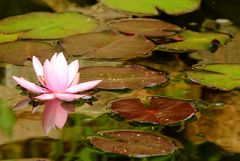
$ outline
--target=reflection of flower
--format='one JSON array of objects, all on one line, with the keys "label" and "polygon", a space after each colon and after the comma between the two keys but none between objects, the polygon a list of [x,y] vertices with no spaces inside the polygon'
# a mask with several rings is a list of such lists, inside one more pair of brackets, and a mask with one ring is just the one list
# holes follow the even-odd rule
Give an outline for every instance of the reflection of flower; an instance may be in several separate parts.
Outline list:
[{"label": "reflection of flower", "polygon": [[52,128],[56,126],[57,127],[61,129],[64,125],[67,119],[68,113],[61,105],[61,101],[60,101],[57,99],[53,99],[45,102],[45,109],[43,115],[43,126],[46,133],[48,133],[51,129]]},{"label": "reflection of flower", "polygon": [[63,53],[58,54],[54,54],[50,61],[46,60],[43,65],[40,62],[34,55],[33,58],[33,66],[38,79],[42,86],[42,87],[39,86],[22,78],[20,78],[13,76],[13,79],[21,86],[29,91],[33,93],[41,94],[33,98],[40,100],[46,101],[46,108],[44,112],[44,128],[47,133],[50,129],[56,125],[58,128],[62,128],[66,121],[67,117],[67,111],[62,108],[60,100],[67,101],[72,101],[89,95],[87,94],[79,94],[77,93],[92,89],[102,81],[100,80],[95,80],[83,83],[79,83],[79,72],[78,74],[79,64],[77,59],[68,65]]}]

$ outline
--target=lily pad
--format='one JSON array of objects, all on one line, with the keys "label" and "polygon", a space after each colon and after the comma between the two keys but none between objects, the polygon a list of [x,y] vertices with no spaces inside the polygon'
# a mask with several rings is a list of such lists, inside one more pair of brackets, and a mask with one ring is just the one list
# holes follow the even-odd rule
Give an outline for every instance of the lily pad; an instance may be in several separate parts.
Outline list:
[{"label": "lily pad", "polygon": [[125,33],[129,34],[142,35],[154,37],[160,37],[172,35],[181,30],[182,29],[178,26],[161,20],[146,18],[137,18],[133,19],[123,19],[119,20],[111,21],[108,25],[111,29],[119,31]]},{"label": "lily pad", "polygon": [[42,42],[30,41],[18,41],[14,42],[11,42],[0,44],[0,62],[3,63],[9,63],[21,65],[28,59],[32,58],[33,54],[34,55],[38,57],[42,60],[46,59],[51,57],[53,53],[62,51],[60,50],[62,49],[53,46],[47,43]]},{"label": "lily pad", "polygon": [[160,10],[168,14],[173,15],[178,15],[191,12],[199,8],[201,1],[202,0],[160,0],[162,1],[156,0],[132,0],[128,1],[120,0],[101,0],[101,3],[111,8],[123,11],[129,12],[136,15],[136,14],[151,15],[158,15]]},{"label": "lily pad", "polygon": [[80,80],[84,82],[85,81],[87,81],[95,79],[103,80],[98,86],[98,88],[105,89],[123,89],[127,88],[132,89],[138,89],[146,87],[149,87],[161,84],[166,82],[167,80],[166,76],[164,73],[152,71],[141,66],[135,65],[131,65],[133,66],[121,67],[112,67],[104,66],[92,67],[84,68],[80,69],[81,77],[80,75]]},{"label": "lily pad", "polygon": [[113,58],[117,59],[124,58],[131,58],[147,54],[155,47],[154,43],[142,36],[127,36],[121,35],[111,32],[99,32],[101,33],[97,33],[83,34],[74,36],[63,39],[63,41],[62,45],[66,52],[70,55],[83,55],[85,59],[86,58]]},{"label": "lily pad", "polygon": [[[240,33],[237,33],[232,40],[232,41],[218,49],[216,52],[212,53],[211,53],[208,51],[200,51],[190,54],[190,58],[191,57],[194,59],[200,60],[201,61],[197,63],[199,64],[203,64],[220,63],[239,63],[240,61],[240,45],[239,47],[240,41]],[[230,51],[232,52],[229,52]]]},{"label": "lily pad", "polygon": [[1,33],[0,34],[0,43],[9,42],[10,42],[14,41],[18,39],[20,35],[20,33],[7,34]]},{"label": "lily pad", "polygon": [[102,137],[96,136],[90,138],[90,142],[96,147],[106,152],[114,153],[124,155],[131,156],[139,158],[143,157],[156,156],[163,155],[167,155],[174,152],[176,148],[173,142],[168,138],[164,136],[142,131],[128,130],[118,130],[114,131],[104,131],[99,133],[103,136],[100,136]]},{"label": "lily pad", "polygon": [[[211,50],[216,48],[220,45],[222,45],[226,43],[230,38],[230,36],[226,34],[218,33],[203,33],[195,32],[188,30],[187,30],[180,33],[179,34],[180,37],[182,37],[182,41],[164,44],[161,44],[157,46],[157,49],[160,50],[171,52],[190,52],[198,50]],[[217,46],[213,46],[216,45],[213,43],[218,42]]]},{"label": "lily pad", "polygon": [[94,31],[98,27],[98,22],[94,19],[85,15],[80,14],[72,12],[55,13],[41,12],[33,12],[35,13],[30,13],[22,15],[14,16],[6,18],[0,21],[0,34],[7,34],[20,33],[19,38],[24,39],[56,39],[80,33],[84,33]]},{"label": "lily pad", "polygon": [[205,86],[210,87],[216,88],[221,90],[226,91],[232,90],[240,87],[240,64],[210,64],[206,65],[201,65],[193,67],[193,69],[196,71],[188,71],[187,74],[187,78],[194,82],[198,83]]},{"label": "lily pad", "polygon": [[192,104],[186,101],[172,99],[164,97],[159,97],[155,96],[157,97],[151,97],[150,99],[146,100],[148,105],[142,103],[140,99],[136,98],[130,98],[117,100],[113,102],[112,101],[111,108],[112,112],[118,114],[125,119],[129,121],[133,121],[145,123],[149,123],[165,125],[173,124],[184,121],[193,116],[196,111]]}]

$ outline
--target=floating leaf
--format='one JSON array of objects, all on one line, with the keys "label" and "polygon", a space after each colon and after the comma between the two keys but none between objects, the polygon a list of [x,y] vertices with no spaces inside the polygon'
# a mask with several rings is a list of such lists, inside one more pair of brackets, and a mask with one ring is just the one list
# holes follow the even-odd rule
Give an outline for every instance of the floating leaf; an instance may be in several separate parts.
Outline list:
[{"label": "floating leaf", "polygon": [[62,45],[66,51],[69,55],[84,55],[85,58],[131,58],[147,54],[155,47],[154,43],[144,37],[140,36],[125,36],[110,32],[99,32],[101,33],[97,33],[83,34],[74,36],[63,39],[63,43]]},{"label": "floating leaf", "polygon": [[180,31],[182,29],[176,25],[160,20],[147,18],[137,18],[133,19],[123,19],[112,21],[107,25],[112,29],[125,33],[129,34],[142,35],[155,37],[159,37],[172,35],[176,33],[176,31]]},{"label": "floating leaf", "polygon": [[107,66],[92,67],[84,68],[80,69],[81,76],[81,81],[87,81],[95,79],[98,79],[103,80],[98,86],[98,88],[107,89],[123,89],[125,88],[136,89],[153,86],[164,83],[167,81],[166,75],[163,73],[152,71],[140,66],[136,65],[131,65],[133,66],[123,67],[105,67]]},{"label": "floating leaf", "polygon": [[0,99],[0,127],[1,131],[2,131],[7,134],[10,135],[12,130],[12,128],[15,122],[15,116],[12,110],[13,109],[10,109],[6,102],[2,99]]},{"label": "floating leaf", "polygon": [[34,55],[38,57],[42,60],[46,59],[44,58],[49,58],[53,53],[61,51],[61,49],[53,46],[47,43],[42,42],[30,41],[18,41],[14,42],[11,42],[0,44],[0,62],[5,63],[19,64],[20,65],[24,63],[27,59],[32,58],[33,54]]},{"label": "floating leaf", "polygon": [[165,125],[174,124],[185,120],[193,116],[196,111],[192,104],[186,101],[178,100],[162,97],[151,97],[149,101],[149,107],[141,102],[141,100],[137,98],[130,98],[117,100],[113,102],[112,101],[111,108],[112,112],[119,114],[120,116],[129,121],[133,121],[147,123],[151,123]]},{"label": "floating leaf", "polygon": [[30,13],[22,15],[14,16],[6,18],[0,21],[0,33],[10,34],[13,33],[21,33],[18,37],[25,39],[56,39],[76,34],[90,32],[94,30],[99,26],[96,20],[90,17],[76,13],[72,12],[59,13],[37,12],[33,12],[35,13]]},{"label": "floating leaf", "polygon": [[[83,67],[87,67],[100,66],[110,66],[114,67],[119,66],[123,66],[124,62],[120,60],[114,60],[116,61],[109,59],[77,59],[79,60],[79,64],[82,64],[79,66]],[[75,61],[75,57],[71,57],[74,58]]]},{"label": "floating leaf", "polygon": [[0,43],[9,42],[14,41],[18,39],[20,35],[20,33],[7,34],[1,33],[0,34]]},{"label": "floating leaf", "polygon": [[100,137],[96,136],[90,138],[90,142],[96,147],[106,152],[114,153],[118,154],[131,156],[140,158],[143,157],[156,156],[163,155],[167,155],[174,152],[176,148],[172,141],[168,138],[164,136],[142,131],[128,130],[117,130],[115,131],[106,131],[100,132],[100,134],[104,135]]},{"label": "floating leaf", "polygon": [[[211,53],[208,51],[201,51],[195,52],[189,55],[194,59],[201,60],[198,64],[215,63],[239,63],[240,61],[240,46],[239,48],[240,40],[240,33],[239,33],[237,34],[236,34],[232,40],[232,41],[218,49],[216,52],[212,53]],[[230,51],[232,52],[229,52]]]},{"label": "floating leaf", "polygon": [[212,44],[216,41],[220,43],[221,44],[217,44],[217,46],[218,48],[218,45],[222,45],[228,41],[230,37],[226,34],[216,33],[203,33],[195,32],[188,30],[185,31],[179,34],[180,38],[181,36],[183,40],[179,42],[175,42],[171,43],[163,44],[158,45],[158,49],[170,52],[189,52],[199,50],[208,50],[206,49],[212,50],[213,46],[215,48],[214,44]]},{"label": "floating leaf", "polygon": [[239,88],[240,84],[240,64],[209,64],[207,65],[194,66],[196,67],[192,68],[196,71],[191,71],[187,72],[187,78],[194,82],[198,83],[205,86],[210,87],[217,88],[221,90],[226,91],[232,90],[235,88]]},{"label": "floating leaf", "polygon": [[168,14],[173,15],[177,15],[191,12],[195,10],[200,6],[201,0],[160,0],[162,1],[156,0],[132,0],[128,1],[120,0],[101,0],[101,3],[111,8],[124,11],[130,12],[133,14],[155,15],[158,15],[160,10]]}]

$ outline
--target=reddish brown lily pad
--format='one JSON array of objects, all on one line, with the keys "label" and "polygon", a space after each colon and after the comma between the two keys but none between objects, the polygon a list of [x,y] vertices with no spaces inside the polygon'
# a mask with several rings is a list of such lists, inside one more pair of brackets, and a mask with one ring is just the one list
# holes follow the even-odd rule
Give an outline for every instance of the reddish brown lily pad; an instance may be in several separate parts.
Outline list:
[{"label": "reddish brown lily pad", "polygon": [[182,29],[178,26],[161,20],[146,18],[138,18],[134,19],[123,19],[119,20],[111,21],[108,26],[112,29],[115,30],[125,33],[129,34],[142,35],[148,36],[157,37],[169,36],[175,34],[176,32],[181,30]]},{"label": "reddish brown lily pad", "polygon": [[132,89],[137,89],[158,85],[166,82],[167,80],[165,73],[152,71],[148,69],[141,66],[135,65],[131,65],[133,66],[121,67],[111,67],[105,66],[89,67],[80,69],[80,79],[82,82],[87,81],[89,81],[94,79],[98,80],[103,80],[98,86],[98,88],[105,89],[123,89],[127,88]]},{"label": "reddish brown lily pad", "polygon": [[141,100],[137,98],[132,98],[117,100],[113,102],[112,101],[111,108],[112,112],[119,114],[120,116],[129,121],[133,121],[147,123],[151,123],[165,125],[173,124],[184,121],[192,116],[193,116],[196,111],[192,104],[186,101],[178,100],[162,97],[152,97],[148,100],[149,102],[149,107],[141,102]]},{"label": "reddish brown lily pad", "polygon": [[118,130],[114,131],[105,131],[100,133],[104,136],[100,137],[97,136],[91,137],[90,142],[96,147],[106,152],[114,153],[118,154],[131,156],[136,157],[147,157],[152,156],[167,155],[174,152],[176,148],[172,141],[168,138],[164,136],[142,131],[130,130]]},{"label": "reddish brown lily pad", "polygon": [[155,47],[154,43],[142,36],[127,36],[121,35],[111,32],[102,32],[98,33],[94,33],[77,35],[63,39],[63,41],[62,45],[66,51],[69,55],[82,55],[86,58],[100,58],[121,59],[127,59],[132,58],[150,53],[153,49]]},{"label": "reddish brown lily pad", "polygon": [[14,42],[11,42],[0,44],[0,62],[3,63],[9,63],[21,65],[28,59],[31,59],[33,55],[37,56],[38,57],[42,60],[46,60],[44,59],[49,58],[56,52],[60,52],[61,50],[60,48],[53,46],[47,43],[42,42],[30,41],[18,41]]}]

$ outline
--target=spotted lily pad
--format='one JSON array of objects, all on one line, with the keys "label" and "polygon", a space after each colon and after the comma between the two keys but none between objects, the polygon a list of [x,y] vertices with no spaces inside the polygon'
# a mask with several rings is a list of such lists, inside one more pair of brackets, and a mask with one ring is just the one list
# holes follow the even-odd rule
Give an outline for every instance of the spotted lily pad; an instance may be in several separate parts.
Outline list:
[{"label": "spotted lily pad", "polygon": [[164,44],[160,44],[157,48],[160,50],[171,52],[190,52],[198,50],[213,50],[219,46],[225,44],[230,38],[230,36],[226,34],[218,33],[202,33],[190,31],[190,29],[178,34],[182,39],[182,41]]},{"label": "spotted lily pad", "polygon": [[62,51],[60,50],[62,49],[53,46],[47,43],[42,42],[30,41],[18,41],[14,42],[11,42],[0,44],[0,62],[5,63],[9,63],[21,65],[28,59],[32,58],[33,54],[34,55],[38,57],[42,60],[46,59],[51,57],[53,53]]},{"label": "spotted lily pad", "polygon": [[[35,13],[30,13],[22,15],[14,16],[6,18],[0,21],[0,34],[7,34],[20,33],[18,38],[27,39],[56,39],[76,34],[90,32],[94,30],[99,26],[96,20],[88,16],[72,12],[55,13],[41,12],[33,12]],[[7,40],[13,40],[13,35]]]},{"label": "spotted lily pad", "polygon": [[135,65],[131,65],[133,66],[121,67],[110,67],[106,66],[90,67],[80,69],[81,76],[80,77],[81,81],[87,81],[95,79],[98,79],[103,80],[98,86],[98,88],[107,89],[123,89],[127,88],[132,89],[138,89],[146,87],[149,87],[161,84],[166,82],[167,80],[166,75],[163,73],[152,71],[141,66]]},{"label": "spotted lily pad", "polygon": [[90,138],[90,142],[96,147],[106,152],[114,153],[124,155],[136,157],[140,158],[143,157],[156,156],[163,155],[167,155],[174,152],[176,148],[173,142],[168,138],[164,136],[142,131],[128,130],[118,130],[114,131],[104,131],[99,133],[103,136],[95,136]]},{"label": "spotted lily pad", "polygon": [[181,28],[176,25],[160,20],[147,18],[137,18],[133,19],[124,19],[111,21],[108,25],[110,28],[121,32],[129,34],[142,35],[156,37],[160,37],[172,35],[181,30]]},{"label": "spotted lily pad", "polygon": [[143,103],[140,99],[136,98],[130,98],[117,100],[113,102],[112,101],[111,108],[112,112],[118,114],[125,119],[129,121],[133,121],[145,123],[149,123],[165,125],[173,124],[184,121],[193,116],[196,111],[192,104],[186,101],[178,100],[162,97],[152,97],[149,99],[145,101],[147,101],[147,105]]},{"label": "spotted lily pad", "polygon": [[178,15],[191,12],[195,10],[200,6],[201,0],[160,0],[162,1],[156,0],[131,0],[127,1],[123,0],[101,0],[101,3],[111,8],[118,10],[129,12],[133,14],[153,15],[158,15],[160,10],[168,14],[173,15]]},{"label": "spotted lily pad", "polygon": [[127,36],[121,35],[111,32],[100,32],[102,33],[97,33],[83,34],[70,37],[63,39],[63,41],[62,45],[67,53],[70,55],[83,55],[85,59],[86,58],[113,58],[117,59],[124,58],[131,58],[144,55],[149,53],[155,46],[154,43],[142,36]]},{"label": "spotted lily pad", "polygon": [[194,71],[188,71],[187,74],[187,78],[194,82],[198,83],[205,86],[210,87],[217,88],[221,90],[226,91],[232,90],[240,87],[240,64],[210,64],[206,65],[193,66]]}]

